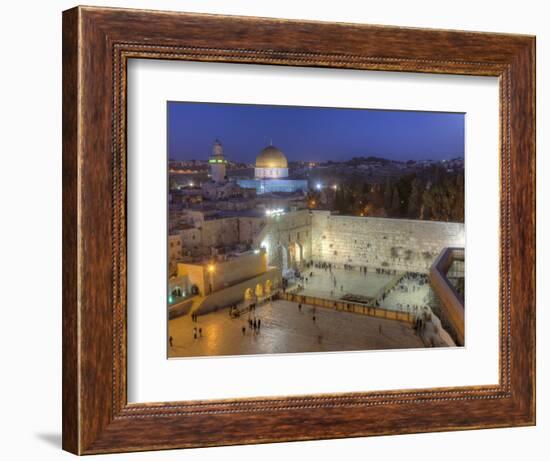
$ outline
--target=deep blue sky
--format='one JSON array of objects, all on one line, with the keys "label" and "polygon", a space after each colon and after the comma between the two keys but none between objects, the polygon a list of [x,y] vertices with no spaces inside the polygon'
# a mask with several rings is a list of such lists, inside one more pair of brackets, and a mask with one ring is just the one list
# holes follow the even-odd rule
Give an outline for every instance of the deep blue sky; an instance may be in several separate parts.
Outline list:
[{"label": "deep blue sky", "polygon": [[374,155],[397,160],[445,159],[464,156],[464,114],[452,113],[329,108],[285,106],[168,102],[168,129],[169,157],[182,160],[193,159],[207,159],[216,138],[222,142],[226,158],[235,161],[253,163],[259,152],[273,140],[273,144],[285,153],[289,161],[305,160],[316,161],[331,160],[336,161],[349,159],[353,157]]}]

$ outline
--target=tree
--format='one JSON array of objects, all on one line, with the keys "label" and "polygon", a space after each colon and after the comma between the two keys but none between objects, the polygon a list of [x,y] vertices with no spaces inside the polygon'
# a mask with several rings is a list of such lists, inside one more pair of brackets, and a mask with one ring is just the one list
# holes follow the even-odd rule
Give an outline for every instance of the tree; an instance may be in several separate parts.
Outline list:
[{"label": "tree", "polygon": [[387,178],[384,193],[384,208],[388,211],[391,209],[392,205],[392,189],[391,185],[390,180],[391,179]]},{"label": "tree", "polygon": [[396,187],[393,188],[392,198],[392,202],[391,207],[392,217],[398,217],[400,213],[401,203],[398,188]]},{"label": "tree", "polygon": [[334,202],[334,208],[342,214],[348,213],[350,204],[344,187],[340,187],[335,191]]},{"label": "tree", "polygon": [[459,172],[456,179],[456,192],[455,203],[453,209],[453,221],[460,222],[464,222],[464,203],[465,195],[464,174]]},{"label": "tree", "polygon": [[422,190],[421,192],[421,184],[419,180],[415,178],[412,183],[412,187],[411,192],[409,198],[407,209],[407,213],[409,218],[417,219],[420,215],[421,199]]}]

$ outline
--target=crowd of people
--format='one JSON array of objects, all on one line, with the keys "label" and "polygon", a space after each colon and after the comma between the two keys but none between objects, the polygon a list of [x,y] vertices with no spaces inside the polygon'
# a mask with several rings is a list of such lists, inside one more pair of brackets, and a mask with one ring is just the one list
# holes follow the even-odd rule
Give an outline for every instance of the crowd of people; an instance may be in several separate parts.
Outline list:
[{"label": "crowd of people", "polygon": [[[405,272],[394,285],[389,287],[383,291],[375,302],[376,307],[382,306],[389,296],[395,293],[414,293],[423,290],[428,283],[428,278],[426,274],[415,273],[411,272]],[[427,301],[428,301],[426,296],[424,296],[421,303],[417,302],[399,302],[396,300],[392,300],[392,307],[404,311],[415,313],[418,315],[422,312],[430,309],[426,305]]]},{"label": "crowd of people", "polygon": [[397,273],[398,272],[394,269],[379,268],[375,268],[375,270],[377,274],[392,275],[396,275]]}]

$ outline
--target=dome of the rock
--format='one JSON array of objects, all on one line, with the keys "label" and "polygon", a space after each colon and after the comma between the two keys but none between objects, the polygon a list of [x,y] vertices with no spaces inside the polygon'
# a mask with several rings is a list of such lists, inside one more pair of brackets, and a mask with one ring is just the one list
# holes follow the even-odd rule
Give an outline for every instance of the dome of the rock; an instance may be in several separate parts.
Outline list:
[{"label": "dome of the rock", "polygon": [[277,148],[271,145],[263,149],[260,153],[256,159],[256,168],[288,168],[288,164],[286,156]]}]

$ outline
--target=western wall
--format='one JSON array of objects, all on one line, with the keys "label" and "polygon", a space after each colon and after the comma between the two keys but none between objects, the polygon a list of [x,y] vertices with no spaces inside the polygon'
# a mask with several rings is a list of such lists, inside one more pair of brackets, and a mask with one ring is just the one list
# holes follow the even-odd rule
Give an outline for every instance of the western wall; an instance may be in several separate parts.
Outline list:
[{"label": "western wall", "polygon": [[355,266],[365,266],[423,273],[427,273],[432,263],[444,247],[465,247],[464,223],[457,223],[399,219],[359,217],[334,215],[327,211],[313,211],[311,219],[311,258],[315,261],[324,261],[340,264],[349,264]]},{"label": "western wall", "polygon": [[[448,247],[464,247],[464,223],[456,223],[400,219],[360,217],[334,215],[327,211],[314,211],[302,210],[288,212],[280,216],[268,219],[266,225],[254,239],[253,246],[263,246],[268,250],[269,264],[283,268],[303,260],[308,260],[329,262],[339,265],[366,266],[393,270],[426,273],[443,248]],[[285,251],[289,260],[287,264],[282,263]]]}]

